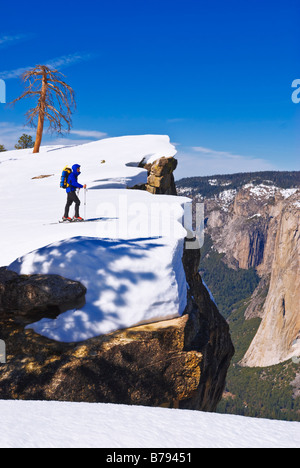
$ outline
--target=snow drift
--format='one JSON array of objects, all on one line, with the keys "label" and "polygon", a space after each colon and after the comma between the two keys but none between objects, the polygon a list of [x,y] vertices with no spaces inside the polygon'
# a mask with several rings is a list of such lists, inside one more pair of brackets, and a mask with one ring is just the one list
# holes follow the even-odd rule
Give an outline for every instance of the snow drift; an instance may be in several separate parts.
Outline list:
[{"label": "snow drift", "polygon": [[0,401],[1,422],[2,430],[0,441],[0,448],[157,448],[298,448],[300,439],[300,423],[296,422],[276,421],[238,416],[198,412],[198,411],[120,405],[58,402],[50,402]]}]

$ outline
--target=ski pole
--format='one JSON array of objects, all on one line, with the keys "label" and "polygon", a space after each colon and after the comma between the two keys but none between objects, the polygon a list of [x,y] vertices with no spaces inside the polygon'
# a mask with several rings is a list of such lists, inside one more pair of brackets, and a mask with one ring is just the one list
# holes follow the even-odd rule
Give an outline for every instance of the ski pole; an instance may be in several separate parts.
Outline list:
[{"label": "ski pole", "polygon": [[86,188],[84,188],[84,219],[86,219]]},{"label": "ski pole", "polygon": [[[75,192],[79,198],[80,192],[80,188],[79,188],[75,190]],[[76,211],[76,204],[74,207],[74,217],[75,219]]]}]

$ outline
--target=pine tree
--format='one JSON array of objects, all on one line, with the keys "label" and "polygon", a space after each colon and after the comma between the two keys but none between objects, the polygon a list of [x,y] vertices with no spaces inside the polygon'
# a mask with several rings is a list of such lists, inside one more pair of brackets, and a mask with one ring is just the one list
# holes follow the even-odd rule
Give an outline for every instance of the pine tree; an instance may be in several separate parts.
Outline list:
[{"label": "pine tree", "polygon": [[21,149],[32,148],[34,147],[34,143],[32,139],[32,136],[25,134],[24,134],[19,138],[18,142],[15,146],[16,149]]},{"label": "pine tree", "polygon": [[[24,73],[22,77],[23,81],[27,86],[23,94],[10,104],[14,104],[18,101],[24,98],[33,98],[37,99],[36,106],[26,112],[27,122],[30,126],[37,127],[36,138],[33,153],[38,153],[40,148],[43,134],[45,119],[49,122],[49,130],[56,133],[61,134],[65,131],[69,132],[72,124],[71,117],[72,111],[76,106],[73,89],[62,80],[63,75],[59,72],[43,65],[38,65],[35,68]],[[63,128],[66,124],[66,129]]]},{"label": "pine tree", "polygon": [[4,152],[7,151],[4,145],[0,144],[0,152]]}]

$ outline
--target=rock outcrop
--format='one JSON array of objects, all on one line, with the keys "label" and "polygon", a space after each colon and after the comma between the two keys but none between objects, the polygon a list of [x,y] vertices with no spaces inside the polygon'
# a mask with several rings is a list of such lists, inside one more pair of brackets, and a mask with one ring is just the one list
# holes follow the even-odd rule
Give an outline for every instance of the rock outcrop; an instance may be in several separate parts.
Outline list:
[{"label": "rock outcrop", "polygon": [[84,297],[87,289],[80,283],[62,277],[58,275],[20,275],[5,268],[0,268],[0,318],[17,318],[22,319],[24,323],[29,323],[35,320],[50,316],[55,316],[67,309],[78,306],[84,302]]},{"label": "rock outcrop", "polygon": [[148,170],[147,184],[145,184],[145,189],[149,192],[153,194],[160,194],[177,195],[174,177],[173,173],[177,167],[178,161],[173,157],[168,158],[162,157],[152,163],[140,164],[142,168],[143,167]]},{"label": "rock outcrop", "polygon": [[[181,317],[152,324],[143,325],[90,339],[80,343],[63,343],[50,340],[37,334],[32,330],[24,328],[24,322],[11,311],[10,315],[0,313],[0,337],[6,343],[7,363],[1,365],[0,382],[0,399],[37,399],[69,401],[103,402],[186,408],[209,411],[214,411],[221,398],[225,384],[226,374],[234,351],[227,323],[221,316],[202,283],[198,270],[200,255],[200,250],[186,250],[183,260],[187,278],[190,286],[188,306],[185,314]],[[21,280],[13,275],[13,281]]]}]

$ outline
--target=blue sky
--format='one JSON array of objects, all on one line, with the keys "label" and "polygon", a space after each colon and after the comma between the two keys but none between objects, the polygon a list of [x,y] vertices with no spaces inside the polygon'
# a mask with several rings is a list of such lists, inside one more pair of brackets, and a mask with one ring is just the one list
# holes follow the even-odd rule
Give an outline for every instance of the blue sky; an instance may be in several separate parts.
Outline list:
[{"label": "blue sky", "polygon": [[[23,89],[19,74],[37,64],[48,64],[62,72],[76,93],[77,109],[73,116],[73,131],[63,138],[46,134],[42,143],[83,142],[106,137],[139,134],[168,134],[177,148],[179,162],[176,177],[265,170],[299,170],[299,123],[300,105],[292,102],[292,81],[300,78],[300,39],[299,24],[300,4],[298,0],[273,1],[219,0],[118,0],[74,2],[53,0],[50,4],[34,0],[30,2],[12,1],[1,4],[0,58],[0,78],[5,81],[8,102],[21,94]],[[25,120],[24,114],[31,103],[27,100],[11,108],[0,103],[0,142],[11,150],[20,135],[31,131],[23,127]]]}]

